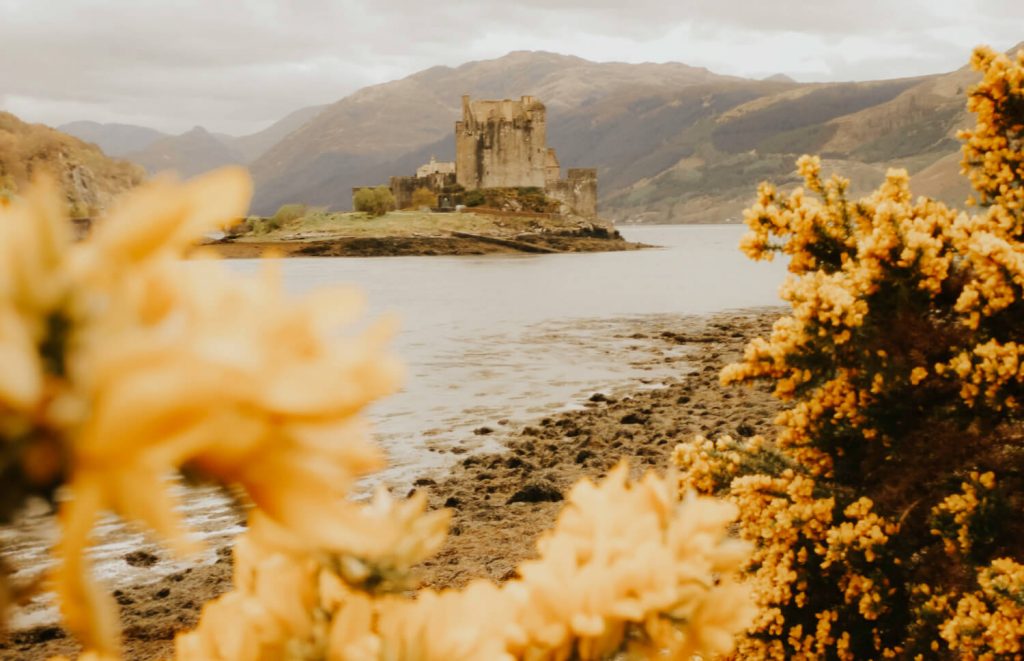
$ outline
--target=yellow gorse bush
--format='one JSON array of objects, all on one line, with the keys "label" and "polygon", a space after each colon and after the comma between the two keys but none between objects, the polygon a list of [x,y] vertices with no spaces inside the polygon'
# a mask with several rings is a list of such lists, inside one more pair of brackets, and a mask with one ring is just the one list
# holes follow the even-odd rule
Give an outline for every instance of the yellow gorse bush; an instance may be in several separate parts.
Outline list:
[{"label": "yellow gorse bush", "polygon": [[979,544],[991,543],[994,531],[986,529],[997,527],[1002,514],[1002,502],[996,490],[994,473],[990,471],[982,474],[972,470],[967,480],[962,483],[960,492],[951,494],[931,509],[931,533],[942,538],[946,553],[968,556],[977,551]]},{"label": "yellow gorse bush", "polygon": [[1012,58],[980,47],[970,61],[983,76],[968,94],[968,107],[977,117],[976,127],[964,132],[964,166],[981,208],[969,214],[911,194],[907,172],[890,169],[878,191],[855,201],[848,196],[849,181],[839,176],[822,177],[820,158],[805,155],[796,163],[805,186],[785,194],[765,183],[744,218],[750,229],[740,246],[753,260],[785,255],[790,275],[780,294],[792,309],[774,324],[770,337],[751,340],[741,361],[721,371],[723,384],[768,381],[787,406],[776,419],[782,429],[777,440],[698,439],[678,447],[673,460],[683,469],[682,486],[725,497],[739,506],[740,536],[757,545],[746,571],[761,613],[736,651],[736,658],[1017,658],[1024,643],[1020,565],[1024,531],[1017,521],[1024,494],[1018,425],[1024,394],[1024,50]]},{"label": "yellow gorse bush", "polygon": [[[907,399],[908,385],[918,386],[924,398],[950,387],[929,375],[937,364],[950,361],[949,346],[959,331],[952,319],[933,316],[933,310],[948,307],[946,288],[956,249],[951,239],[959,216],[942,204],[923,198],[912,202],[907,172],[890,170],[882,187],[872,195],[854,203],[846,200],[847,181],[837,176],[822,182],[818,157],[804,157],[798,162],[807,187],[820,195],[820,199],[808,198],[800,188],[784,199],[768,185],[761,185],[759,202],[746,212],[751,231],[743,240],[742,249],[754,259],[768,259],[778,250],[789,256],[791,276],[780,293],[793,307],[792,313],[776,322],[771,337],[750,342],[742,362],[727,367],[722,373],[723,384],[771,378],[777,397],[796,403],[780,415],[784,445],[795,448],[823,474],[831,474],[837,463],[856,459],[859,452],[848,447],[877,439],[885,441],[901,430],[909,409],[919,402]],[[918,342],[925,332],[937,339],[933,342]],[[827,361],[831,370],[815,369]]]},{"label": "yellow gorse bush", "polygon": [[978,573],[979,589],[963,596],[957,601],[954,614],[941,626],[941,636],[960,658],[972,660],[1019,657],[1024,650],[1024,573],[1024,566],[1007,558],[996,559]]},{"label": "yellow gorse bush", "polygon": [[85,241],[73,244],[54,186],[42,181],[0,211],[0,440],[4,445],[4,521],[10,521],[24,500],[37,494],[58,501],[61,536],[55,550],[60,561],[52,576],[66,625],[88,650],[83,658],[114,659],[120,655],[117,607],[91,578],[85,553],[97,515],[107,510],[140,524],[184,554],[197,547],[180,519],[172,487],[182,474],[240,488],[252,506],[249,529],[235,544],[234,590],[206,605],[198,629],[178,635],[178,659],[482,659],[608,659],[623,654],[681,659],[727,652],[754,616],[747,589],[733,580],[749,549],[728,534],[735,507],[692,495],[680,499],[675,478],[649,475],[633,483],[624,464],[598,484],[583,482],[574,487],[556,527],[539,541],[539,558],[522,564],[519,578],[501,586],[479,581],[460,591],[411,591],[410,569],[443,545],[450,512],[427,511],[425,495],[398,500],[381,490],[366,504],[347,499],[355,480],[383,466],[383,454],[371,441],[361,412],[369,402],[396,389],[402,371],[385,349],[392,324],[379,322],[358,333],[341,332],[360,315],[360,298],[347,289],[319,291],[298,299],[286,296],[273,265],[254,278],[235,275],[213,258],[181,260],[202,233],[240,218],[248,204],[251,183],[243,170],[225,169],[185,183],[157,179],[126,196]]},{"label": "yellow gorse bush", "polygon": [[[876,621],[890,616],[888,598],[892,587],[893,558],[885,546],[899,526],[874,512],[871,500],[863,497],[841,509],[835,495],[825,496],[815,478],[761,437],[737,440],[727,436],[712,442],[699,436],[694,442],[677,446],[672,460],[682,469],[681,487],[695,488],[704,493],[721,493],[739,508],[740,536],[756,545],[749,563],[747,580],[757,600],[758,615],[736,652],[736,658],[830,657],[856,659],[850,636],[856,627],[880,636]],[[882,645],[877,652],[893,654],[901,650],[896,646]]]}]

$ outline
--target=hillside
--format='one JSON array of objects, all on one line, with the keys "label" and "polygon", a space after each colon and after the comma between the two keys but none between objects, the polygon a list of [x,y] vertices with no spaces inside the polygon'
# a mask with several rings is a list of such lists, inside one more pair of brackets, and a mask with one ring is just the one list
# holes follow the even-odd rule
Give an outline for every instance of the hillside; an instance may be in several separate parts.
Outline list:
[{"label": "hillside", "polygon": [[725,76],[681,64],[598,63],[551,53],[516,52],[497,59],[470,63],[455,68],[435,67],[397,81],[365,88],[327,107],[311,121],[292,132],[251,165],[256,182],[255,210],[268,214],[282,204],[295,201],[348,210],[351,187],[382,182],[393,174],[408,174],[433,154],[444,160],[453,157],[452,123],[459,117],[461,94],[499,99],[531,93],[548,106],[548,140],[558,151],[563,168],[597,166],[600,174],[601,214],[617,221],[652,222],[714,222],[737,217],[760,180],[771,179],[783,185],[794,182],[793,163],[802,152],[822,153],[828,167],[840,169],[853,180],[855,192],[865,191],[880,182],[888,166],[901,166],[920,174],[929,191],[951,202],[962,203],[963,187],[957,187],[956,130],[968,123],[962,94],[974,78],[969,70],[908,79],[826,84],[799,83],[781,74],[759,81]]},{"label": "hillside", "polygon": [[144,167],[150,174],[170,170],[184,177],[192,176],[227,164],[247,164],[256,159],[293,131],[307,123],[323,110],[326,106],[312,106],[297,110],[259,132],[238,137],[219,133],[212,133],[199,126],[179,135],[170,135],[144,126],[110,123],[106,124],[90,121],[78,121],[62,125],[59,129],[83,140],[98,145],[105,153],[125,158]]},{"label": "hillside", "polygon": [[8,112],[0,112],[0,192],[17,192],[38,172],[48,172],[59,181],[66,195],[72,214],[78,216],[88,216],[107,206],[114,196],[140,183],[144,175],[141,168],[126,161],[111,159],[96,146],[41,124],[27,124]]},{"label": "hillside", "polygon": [[164,171],[175,171],[180,177],[190,177],[228,164],[243,164],[245,160],[241,153],[235,149],[222,138],[212,134],[201,127],[196,127],[191,130],[178,136],[168,136],[154,142],[144,149],[126,154],[125,158],[142,166],[151,175]]},{"label": "hillside", "polygon": [[[973,78],[970,72],[960,71],[945,75],[888,81],[797,86],[760,96],[721,113],[707,112],[703,122],[695,122],[645,157],[661,159],[650,168],[653,174],[635,177],[628,166],[609,179],[602,201],[604,211],[613,218],[655,222],[707,222],[711,220],[736,219],[748,204],[757,181],[767,179],[783,185],[795,182],[793,162],[802,153],[822,154],[826,170],[839,171],[851,179],[854,195],[877,187],[889,167],[905,167],[914,175],[932,168],[929,181],[942,179],[945,183],[922,190],[951,203],[962,204],[964,187],[958,185],[959,144],[955,139],[956,130],[971,123],[964,109],[963,93]],[[723,90],[713,90],[710,98],[719,99]]]},{"label": "hillside", "polygon": [[307,107],[294,111],[265,129],[256,133],[235,138],[229,138],[227,144],[238,152],[247,164],[254,161],[287,136],[313,119],[328,106],[319,105]]},{"label": "hillside", "polygon": [[262,211],[271,211],[284,202],[296,200],[343,209],[348,208],[350,187],[379,182],[390,174],[408,173],[433,152],[440,158],[450,157],[453,150],[451,139],[454,121],[459,116],[463,94],[489,98],[517,97],[523,94],[534,94],[545,101],[552,116],[572,108],[585,107],[624,88],[675,88],[712,80],[732,80],[701,69],[679,64],[600,64],[574,57],[547,53],[516,52],[494,60],[472,62],[456,68],[435,67],[397,81],[365,88],[328,107],[318,117],[287,137],[251,165],[257,185],[255,205]]}]

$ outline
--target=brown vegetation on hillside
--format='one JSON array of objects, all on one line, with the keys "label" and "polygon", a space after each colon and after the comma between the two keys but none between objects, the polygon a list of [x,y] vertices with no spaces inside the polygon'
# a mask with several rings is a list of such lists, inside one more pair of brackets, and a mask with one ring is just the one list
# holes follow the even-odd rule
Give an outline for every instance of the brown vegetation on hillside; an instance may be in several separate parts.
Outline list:
[{"label": "brown vegetation on hillside", "polygon": [[88,216],[107,206],[114,196],[140,183],[145,175],[140,167],[127,162],[109,158],[97,147],[41,124],[27,124],[8,112],[0,112],[0,195],[7,196],[15,194],[36,175],[46,173],[58,179],[73,216]]}]

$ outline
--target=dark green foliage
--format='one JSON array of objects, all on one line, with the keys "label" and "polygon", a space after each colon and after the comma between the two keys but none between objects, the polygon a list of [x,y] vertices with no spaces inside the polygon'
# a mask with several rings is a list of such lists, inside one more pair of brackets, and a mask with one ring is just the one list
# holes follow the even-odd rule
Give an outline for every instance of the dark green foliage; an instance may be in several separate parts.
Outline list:
[{"label": "dark green foliage", "polygon": [[281,223],[273,217],[268,218],[256,217],[249,217],[246,222],[248,229],[252,234],[261,235],[281,228]]},{"label": "dark green foliage", "polygon": [[272,219],[278,227],[284,224],[303,217],[308,211],[307,205],[301,204],[287,204],[281,206],[272,217]]},{"label": "dark green foliage", "polygon": [[353,199],[355,210],[367,213],[371,216],[380,216],[396,208],[396,202],[394,197],[389,188],[385,186],[379,186],[374,188],[364,188],[357,191]]}]

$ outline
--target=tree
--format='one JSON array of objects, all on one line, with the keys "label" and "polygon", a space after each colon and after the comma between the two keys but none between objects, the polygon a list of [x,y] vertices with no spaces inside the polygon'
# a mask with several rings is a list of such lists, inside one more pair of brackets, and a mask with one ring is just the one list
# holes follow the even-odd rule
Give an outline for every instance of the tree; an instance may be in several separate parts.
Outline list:
[{"label": "tree", "polygon": [[283,205],[276,211],[272,218],[277,227],[279,227],[287,223],[303,217],[307,214],[308,210],[307,206],[303,204],[293,203]]},{"label": "tree", "polygon": [[372,217],[381,216],[388,212],[396,208],[396,204],[395,199],[389,188],[385,186],[380,186],[373,188],[363,188],[356,192],[353,202],[355,210],[367,213]]},{"label": "tree", "polygon": [[414,209],[429,208],[437,207],[437,195],[425,187],[419,187],[412,193],[410,207]]}]

